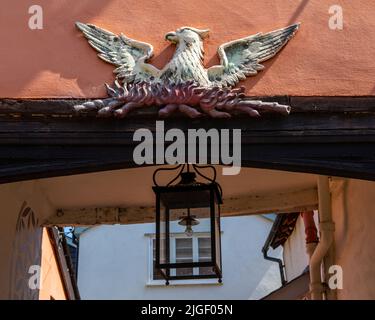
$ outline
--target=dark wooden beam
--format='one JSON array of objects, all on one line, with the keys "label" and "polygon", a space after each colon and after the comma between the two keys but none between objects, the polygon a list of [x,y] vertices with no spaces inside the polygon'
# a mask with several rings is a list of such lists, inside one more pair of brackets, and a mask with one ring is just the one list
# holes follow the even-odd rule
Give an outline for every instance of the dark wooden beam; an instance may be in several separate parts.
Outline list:
[{"label": "dark wooden beam", "polygon": [[[178,117],[165,120],[165,128],[179,128],[185,131],[191,128],[211,128],[242,129],[242,156],[243,166],[331,175],[371,180],[375,180],[375,97],[274,97],[267,100],[276,100],[281,103],[291,103],[292,113],[288,116],[267,116],[260,119],[254,119],[243,116],[225,120],[216,120],[204,118],[194,120]],[[152,108],[141,110],[122,120],[96,118],[91,115],[79,116],[72,113],[72,107],[78,100],[0,100],[0,159],[0,183],[56,176],[134,167],[132,155],[135,144],[131,141],[135,130],[142,127],[155,131],[156,109]]]},{"label": "dark wooden beam", "polygon": [[[375,113],[375,96],[341,97],[311,97],[267,96],[265,97],[254,97],[254,99],[259,99],[263,101],[274,101],[283,104],[287,104],[292,106],[292,113],[308,113],[357,112],[368,112]],[[82,115],[75,112],[73,106],[89,100],[79,99],[0,99],[0,116],[29,117],[96,117],[95,112]],[[128,117],[132,118],[137,117],[155,117],[157,114],[157,107],[146,107],[134,111]]]}]

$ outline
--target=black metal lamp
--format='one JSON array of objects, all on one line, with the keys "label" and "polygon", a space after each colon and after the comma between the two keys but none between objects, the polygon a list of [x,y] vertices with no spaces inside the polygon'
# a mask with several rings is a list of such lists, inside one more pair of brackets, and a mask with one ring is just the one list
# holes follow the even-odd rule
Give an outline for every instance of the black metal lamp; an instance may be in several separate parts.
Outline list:
[{"label": "black metal lamp", "polygon": [[[155,171],[153,177],[154,184],[153,189],[156,196],[156,241],[155,268],[164,279],[168,285],[170,280],[200,279],[217,278],[221,283],[222,275],[221,250],[220,209],[222,202],[222,191],[220,186],[216,181],[216,169],[212,166],[202,166],[194,164],[185,164],[170,168],[160,168]],[[191,238],[198,225],[197,238],[200,234],[209,235],[209,240],[204,248],[205,254],[201,256],[200,251],[189,259],[178,259],[171,237],[177,234],[186,238]],[[157,174],[162,171],[169,171],[176,170],[177,174],[171,181],[164,185],[159,185],[156,180]],[[213,176],[209,177],[201,172],[205,169],[212,169]],[[179,225],[184,228],[183,232],[178,232]],[[199,176],[202,181],[197,181],[197,176]]]}]

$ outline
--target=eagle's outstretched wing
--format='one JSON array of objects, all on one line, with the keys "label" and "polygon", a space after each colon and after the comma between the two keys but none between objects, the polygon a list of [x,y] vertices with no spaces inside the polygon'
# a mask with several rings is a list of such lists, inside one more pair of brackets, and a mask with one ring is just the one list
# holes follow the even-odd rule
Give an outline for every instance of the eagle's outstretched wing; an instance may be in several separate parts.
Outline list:
[{"label": "eagle's outstretched wing", "polygon": [[221,65],[214,66],[208,69],[208,75],[210,80],[213,85],[222,86],[227,86],[231,87],[237,84],[240,80],[244,80],[246,77],[255,75],[265,67],[259,63],[273,57],[294,35],[299,28],[299,24],[295,24],[288,27],[271,32],[265,34],[261,33],[237,40],[226,43],[219,47],[218,52],[221,61]]},{"label": "eagle's outstretched wing", "polygon": [[91,46],[99,52],[98,56],[105,61],[118,67],[113,72],[117,74],[117,78],[124,82],[136,82],[155,78],[159,70],[149,64],[145,63],[153,54],[153,46],[149,44],[131,39],[122,34],[116,35],[106,30],[97,27],[93,25],[77,22],[76,25],[83,33]]}]

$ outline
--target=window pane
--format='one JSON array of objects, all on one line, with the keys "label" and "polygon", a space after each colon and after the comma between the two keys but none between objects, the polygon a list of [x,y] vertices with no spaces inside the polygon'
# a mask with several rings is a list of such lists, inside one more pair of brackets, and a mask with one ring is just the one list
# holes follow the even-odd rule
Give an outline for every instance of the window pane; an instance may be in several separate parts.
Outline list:
[{"label": "window pane", "polygon": [[[199,262],[207,262],[211,261],[211,242],[210,238],[198,238],[199,256]],[[212,271],[212,267],[200,267],[199,270],[199,274],[202,275],[210,275],[215,273]]]},{"label": "window pane", "polygon": [[[193,262],[193,252],[192,239],[190,238],[176,238],[176,263],[189,263]],[[192,275],[193,273],[193,268],[177,268],[176,270],[176,274],[177,276],[181,276]]]},{"label": "window pane", "polygon": [[[153,280],[162,280],[164,279],[162,275],[160,273],[155,267],[156,257],[156,239],[153,239],[152,245],[153,253]],[[161,251],[163,251],[163,245],[161,248]]]},{"label": "window pane", "polygon": [[[193,254],[193,238],[175,238],[175,250],[176,248],[175,256],[175,263],[192,263],[194,255]],[[194,256],[198,256],[198,262],[210,262],[212,257],[211,256],[211,239],[208,237],[196,237],[194,240],[198,242],[198,254],[196,251]],[[156,241],[154,238],[152,243],[153,249],[153,280],[164,280],[163,276],[157,271],[155,267],[156,255]],[[175,268],[175,276],[189,276],[194,274],[194,268]],[[198,271],[200,275],[214,275],[215,273],[212,267],[201,267],[195,269],[196,274]],[[164,246],[162,241],[161,252],[162,257],[164,253]]]}]

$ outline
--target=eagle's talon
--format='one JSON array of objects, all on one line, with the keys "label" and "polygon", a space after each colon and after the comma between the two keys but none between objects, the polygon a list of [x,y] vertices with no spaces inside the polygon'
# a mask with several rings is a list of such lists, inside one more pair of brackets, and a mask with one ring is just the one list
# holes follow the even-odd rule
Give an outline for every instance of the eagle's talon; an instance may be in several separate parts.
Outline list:
[{"label": "eagle's talon", "polygon": [[196,118],[203,116],[201,115],[203,114],[196,109],[190,106],[182,104],[181,103],[178,107],[179,111],[184,114],[193,119]]},{"label": "eagle's talon", "polygon": [[243,106],[239,105],[241,106],[236,106],[234,109],[247,114],[251,117],[255,117],[256,118],[261,117],[260,113],[256,110],[249,106]]},{"label": "eagle's talon", "polygon": [[215,118],[221,119],[230,118],[232,117],[230,113],[226,112],[224,112],[214,109],[210,110],[209,110],[206,112],[210,117]]},{"label": "eagle's talon", "polygon": [[249,107],[259,112],[260,113],[271,113],[269,112],[277,113],[285,115],[289,114],[291,110],[291,107],[286,105],[282,105],[276,102],[264,102],[257,100],[250,100],[244,99],[246,100],[241,101],[238,103],[237,108],[239,107],[244,108],[248,108]]},{"label": "eagle's talon", "polygon": [[76,105],[72,108],[74,108],[75,112],[80,113],[78,112],[83,112],[94,111],[98,110],[98,107],[95,101],[89,101],[79,105]]},{"label": "eagle's talon", "polygon": [[138,103],[134,102],[128,102],[120,108],[114,111],[114,113],[115,117],[122,118],[124,118],[128,113],[134,109],[139,107],[142,106]]},{"label": "eagle's talon", "polygon": [[234,113],[238,112],[247,114],[252,117],[259,117],[263,114],[272,113],[276,113],[286,115],[290,113],[290,106],[280,104],[276,102],[263,102],[259,100],[252,100],[247,97],[243,97],[241,93],[236,93],[235,89],[219,90],[215,88],[207,88],[194,84],[180,84],[177,92],[168,86],[162,86],[159,84],[153,84],[146,86],[142,83],[135,84],[123,84],[124,90],[117,90],[118,96],[101,100],[101,99],[86,102],[80,105],[74,106],[75,112],[85,112],[96,111],[99,117],[108,117],[113,116],[119,118],[124,118],[128,113],[136,108],[155,105],[160,106],[159,115],[162,119],[169,116],[177,110],[191,118],[197,118],[206,114],[210,117],[215,118],[230,118]]},{"label": "eagle's talon", "polygon": [[173,113],[178,109],[178,105],[176,104],[168,104],[166,105],[160,109],[158,113],[160,117],[165,118],[169,116]]},{"label": "eagle's talon", "polygon": [[109,117],[113,114],[112,113],[110,109],[107,108],[109,107],[105,107],[105,108],[100,109],[97,114],[99,118],[100,117],[104,117],[102,118]]}]

